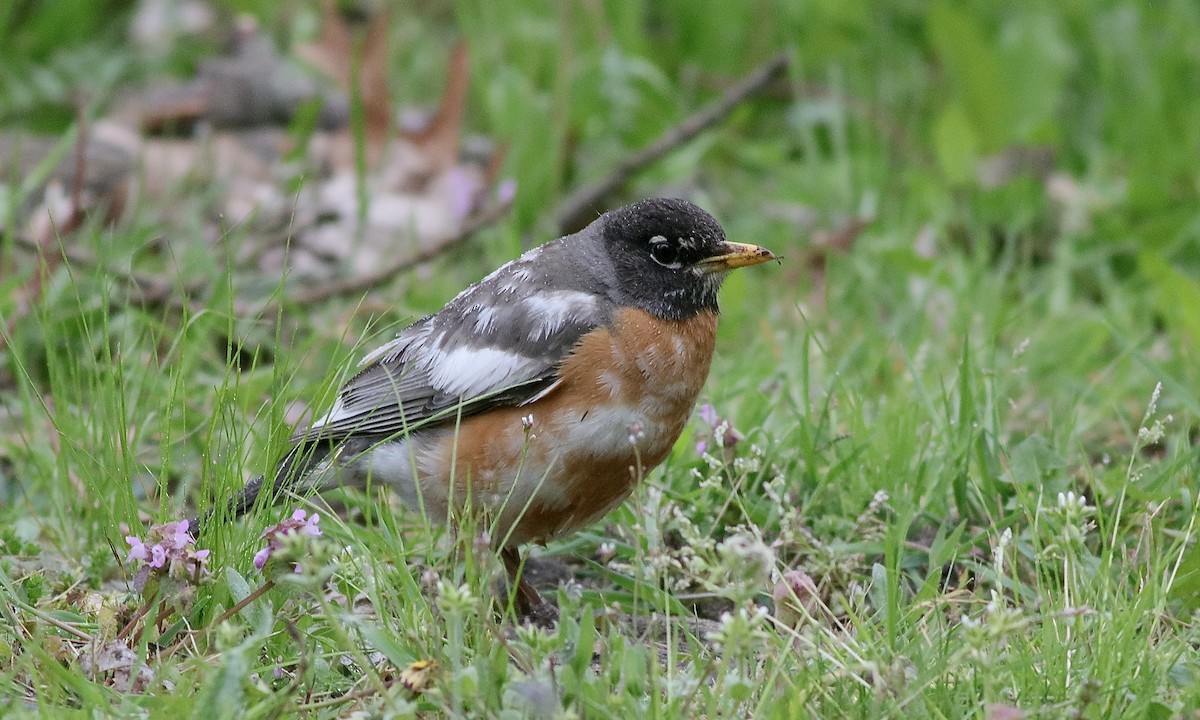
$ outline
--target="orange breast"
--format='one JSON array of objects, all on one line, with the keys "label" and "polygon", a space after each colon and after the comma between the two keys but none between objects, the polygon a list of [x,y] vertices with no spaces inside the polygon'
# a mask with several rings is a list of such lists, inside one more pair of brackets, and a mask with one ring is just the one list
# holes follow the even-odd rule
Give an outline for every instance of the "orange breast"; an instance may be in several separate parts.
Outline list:
[{"label": "orange breast", "polygon": [[[573,531],[607,513],[627,497],[637,481],[666,458],[684,428],[708,374],[715,342],[717,315],[708,311],[682,321],[661,320],[639,310],[620,310],[608,327],[587,334],[561,367],[562,382],[549,395],[523,407],[499,409],[463,420],[456,435],[440,437],[434,455],[444,460],[425,465],[449,467],[454,457],[455,498],[471,496],[476,506],[489,507],[497,524],[496,544],[512,545],[545,540]],[[521,419],[533,415],[533,426],[527,431]],[[451,481],[425,477],[426,482]]]}]

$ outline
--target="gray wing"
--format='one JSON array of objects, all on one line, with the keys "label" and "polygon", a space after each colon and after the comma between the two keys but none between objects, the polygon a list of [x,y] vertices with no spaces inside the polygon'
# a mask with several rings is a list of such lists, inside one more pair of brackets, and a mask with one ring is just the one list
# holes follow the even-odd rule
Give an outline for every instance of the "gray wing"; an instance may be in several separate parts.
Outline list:
[{"label": "gray wing", "polygon": [[455,298],[443,310],[405,329],[391,342],[365,357],[362,370],[343,386],[332,409],[312,426],[293,437],[294,443],[321,440],[339,441],[351,435],[382,437],[399,434],[429,423],[449,421],[497,406],[520,406],[552,391],[558,380],[558,368],[585,333],[608,321],[612,307],[604,295],[581,286],[579,276],[556,278],[539,277],[539,263],[530,263],[547,245],[505,266]]}]

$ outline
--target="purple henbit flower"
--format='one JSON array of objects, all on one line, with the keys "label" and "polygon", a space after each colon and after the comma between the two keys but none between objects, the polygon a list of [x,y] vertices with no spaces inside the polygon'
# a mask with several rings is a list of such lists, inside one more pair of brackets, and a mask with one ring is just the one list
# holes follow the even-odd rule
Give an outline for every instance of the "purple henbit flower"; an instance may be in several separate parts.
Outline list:
[{"label": "purple henbit flower", "polygon": [[180,550],[195,542],[189,531],[190,520],[185,519],[180,521],[164,524],[161,528],[161,534],[165,537],[169,536],[172,544],[172,549]]},{"label": "purple henbit flower", "polygon": [[177,578],[198,579],[200,575],[207,572],[206,563],[210,553],[207,549],[199,550],[194,547],[195,540],[188,531],[189,522],[184,520],[152,526],[145,541],[134,535],[126,536],[125,540],[131,546],[126,561],[139,563],[135,586],[144,587],[145,581],[152,573],[166,574]]},{"label": "purple henbit flower", "polygon": [[454,219],[461,221],[469,216],[479,202],[481,194],[484,189],[482,180],[476,176],[466,172],[463,168],[456,166],[447,170],[445,177],[448,187],[448,192],[451,213]]},{"label": "purple henbit flower", "polygon": [[720,417],[715,408],[710,403],[703,403],[696,412],[709,431],[706,436],[696,442],[695,450],[697,455],[704,455],[709,449],[710,440],[715,440],[718,447],[731,451],[744,437],[739,431],[734,428],[731,421]]},{"label": "purple henbit flower", "polygon": [[496,201],[500,204],[507,204],[512,202],[515,198],[517,190],[517,182],[513,179],[509,178],[501,181],[496,190]]},{"label": "purple henbit flower", "polygon": [[[301,534],[313,537],[321,536],[322,532],[318,524],[320,518],[319,514],[314,513],[310,516],[304,509],[297,509],[290,518],[266,529],[259,538],[267,540],[267,544],[254,557],[253,561],[257,570],[263,570],[272,555],[283,547],[283,538],[292,535]],[[299,573],[299,565],[295,570]]]},{"label": "purple henbit flower", "polygon": [[130,544],[131,548],[127,557],[126,562],[143,561],[147,560],[149,556],[149,551],[147,547],[139,537],[130,535],[125,537],[126,542]]},{"label": "purple henbit flower", "polygon": [[306,512],[302,509],[298,509],[293,515],[293,520],[305,523],[301,529],[305,534],[315,537],[323,535],[318,525],[320,514],[314,513],[305,520]]}]

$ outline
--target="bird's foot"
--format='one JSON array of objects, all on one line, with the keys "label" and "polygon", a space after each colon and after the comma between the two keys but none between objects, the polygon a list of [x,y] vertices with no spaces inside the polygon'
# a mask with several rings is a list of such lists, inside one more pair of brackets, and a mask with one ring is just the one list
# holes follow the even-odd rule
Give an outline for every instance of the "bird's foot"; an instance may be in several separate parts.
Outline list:
[{"label": "bird's foot", "polygon": [[552,629],[557,623],[559,619],[559,608],[552,603],[543,599],[540,604],[522,608],[517,607],[517,619],[523,624],[528,624],[547,629]]}]

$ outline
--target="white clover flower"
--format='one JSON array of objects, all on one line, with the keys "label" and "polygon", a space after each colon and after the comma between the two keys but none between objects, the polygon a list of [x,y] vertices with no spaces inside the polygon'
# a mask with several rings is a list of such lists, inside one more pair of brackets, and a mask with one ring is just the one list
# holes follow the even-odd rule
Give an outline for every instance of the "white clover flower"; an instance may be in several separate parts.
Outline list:
[{"label": "white clover flower", "polygon": [[476,599],[469,585],[463,584],[456,586],[440,579],[437,584],[437,594],[436,603],[439,609],[448,614],[460,614],[475,607]]},{"label": "white clover flower", "polygon": [[1004,560],[1007,547],[1011,543],[1013,536],[1011,528],[1006,527],[1001,534],[993,553],[993,564],[997,582],[1004,576]]},{"label": "white clover flower", "polygon": [[739,526],[734,533],[717,545],[716,549],[722,560],[723,568],[732,582],[743,583],[756,589],[767,582],[775,565],[775,555],[773,550],[765,543],[757,532]]},{"label": "white clover flower", "polygon": [[1145,427],[1139,428],[1137,438],[1137,446],[1144,447],[1159,443],[1165,435],[1165,427],[1163,421],[1156,419],[1149,428]]},{"label": "white clover flower", "polygon": [[736,654],[740,651],[747,652],[769,637],[765,629],[768,612],[766,607],[754,605],[752,611],[743,605],[734,612],[726,612],[721,615],[719,628],[708,633],[707,637],[717,649],[729,650]]}]

